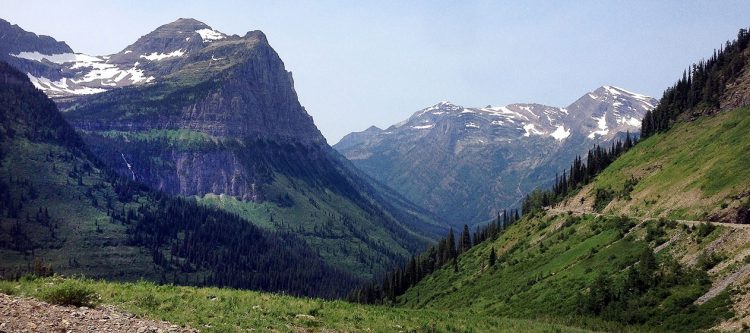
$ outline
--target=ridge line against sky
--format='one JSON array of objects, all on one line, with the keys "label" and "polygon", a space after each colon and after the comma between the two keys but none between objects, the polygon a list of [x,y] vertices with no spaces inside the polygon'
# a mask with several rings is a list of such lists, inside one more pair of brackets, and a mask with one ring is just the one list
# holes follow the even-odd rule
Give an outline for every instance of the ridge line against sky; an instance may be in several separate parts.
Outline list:
[{"label": "ridge line against sky", "polygon": [[321,1],[149,1],[106,2],[100,1],[73,1],[55,2],[4,0],[2,18],[27,30],[65,41],[77,52],[99,55],[116,53],[157,27],[183,17],[195,18],[225,33],[242,35],[251,30],[262,30],[294,76],[296,90],[302,102],[331,145],[349,132],[363,130],[373,125],[383,128],[403,120],[418,110],[444,100],[467,106],[503,105],[520,102],[532,102],[554,106],[566,106],[587,92],[603,85],[612,85],[659,98],[664,89],[675,81],[685,68],[736,36],[738,30],[749,26],[750,1],[529,1],[505,2],[483,1],[383,1],[371,2]]}]

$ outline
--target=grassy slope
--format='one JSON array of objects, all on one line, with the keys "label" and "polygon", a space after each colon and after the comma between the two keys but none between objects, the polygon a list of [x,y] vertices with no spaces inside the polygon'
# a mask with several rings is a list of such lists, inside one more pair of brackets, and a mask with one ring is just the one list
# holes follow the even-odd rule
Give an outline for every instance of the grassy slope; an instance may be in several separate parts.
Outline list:
[{"label": "grassy slope", "polygon": [[[646,225],[640,225],[628,230],[619,218],[596,218],[590,215],[579,219],[566,216],[539,216],[523,220],[511,227],[497,239],[479,244],[460,258],[458,273],[449,265],[419,283],[398,299],[398,303],[411,308],[441,310],[463,310],[482,315],[507,316],[518,318],[565,318],[566,323],[577,326],[607,330],[660,331],[659,329],[640,327],[628,327],[576,315],[579,305],[577,296],[588,288],[597,276],[615,274],[636,263],[642,251],[655,243],[645,241]],[[708,284],[675,291],[664,299],[657,307],[680,301],[686,297],[696,298],[708,291]],[[711,302],[694,309],[693,315],[705,316],[711,312],[724,316],[728,314],[720,308],[727,300],[727,294],[722,294]],[[498,251],[498,262],[493,268],[488,265],[488,255],[491,247]],[[667,235],[682,232],[680,227],[662,227]],[[706,247],[711,242],[703,242]],[[628,237],[622,235],[629,231]],[[658,255],[668,256],[665,252]]]},{"label": "grassy slope", "polygon": [[[117,283],[87,280],[80,280],[81,284],[92,289],[101,296],[104,303],[113,304],[126,311],[152,318],[199,328],[203,332],[244,332],[252,330],[286,332],[406,332],[549,332],[563,333],[590,332],[585,330],[572,328],[559,324],[453,312],[408,309],[379,306],[365,306],[338,301],[298,298],[280,295],[228,289],[160,286],[145,282],[133,283]],[[0,292],[38,297],[63,282],[58,278],[46,278],[15,281],[0,281]]]},{"label": "grassy slope", "polygon": [[[239,200],[230,196],[209,194],[199,200],[204,203],[235,213],[266,229],[287,231],[299,235],[319,251],[320,255],[329,262],[350,272],[355,272],[368,279],[381,272],[384,267],[392,267],[398,264],[398,258],[410,255],[386,230],[368,222],[371,217],[347,199],[331,191],[311,188],[303,181],[294,181],[280,174],[276,174],[272,185],[268,187],[267,196],[278,197],[288,194],[295,205],[288,207],[283,207],[271,202],[256,203]],[[389,258],[382,253],[391,253]]]},{"label": "grassy slope", "polygon": [[[477,313],[519,317],[560,316],[575,312],[575,294],[587,287],[597,275],[621,270],[637,261],[637,253],[647,247],[655,248],[666,243],[658,256],[675,258],[684,265],[694,267],[699,264],[701,254],[717,256],[721,260],[707,271],[715,285],[747,265],[750,254],[750,230],[718,227],[707,235],[698,236],[696,231],[680,226],[663,226],[654,221],[640,224],[631,231],[631,237],[620,237],[616,218],[595,218],[589,215],[571,225],[566,224],[567,217],[550,215],[524,220],[513,226],[497,239],[477,246],[460,259],[458,274],[449,266],[428,277],[400,298],[399,302],[412,308],[455,309],[467,308]],[[750,109],[744,108],[678,125],[668,132],[649,138],[617,160],[574,198],[561,205],[560,210],[592,211],[595,188],[607,188],[619,193],[631,175],[639,179],[628,200],[623,197],[615,200],[605,208],[604,213],[697,219],[719,212],[722,205],[730,209],[744,203],[733,198],[750,187]],[[737,314],[727,327],[737,329],[749,312],[737,304],[748,304],[750,277],[742,276],[733,284],[739,292],[732,296]],[[693,298],[708,291],[708,285],[695,290],[674,290],[674,300],[687,295]],[[499,251],[500,264],[490,269],[487,259],[491,246]],[[728,297],[726,293],[701,306],[698,311],[709,311]]]},{"label": "grassy slope", "polygon": [[[668,132],[655,135],[640,143],[631,151],[619,158],[608,168],[598,176],[596,182],[583,189],[579,195],[565,205],[571,209],[591,207],[593,201],[593,194],[596,189],[610,189],[615,192],[621,191],[627,179],[633,177],[639,181],[630,194],[630,200],[616,198],[604,209],[605,213],[638,216],[701,220],[715,214],[719,215],[746,202],[747,198],[735,199],[742,193],[750,190],[750,113],[750,108],[742,108],[708,117],[704,117],[692,122],[680,123]],[[577,207],[582,197],[584,201],[583,207]]]},{"label": "grassy slope", "polygon": [[[625,182],[632,177],[639,180],[628,196],[616,196],[603,210],[604,214],[699,220],[718,218],[730,221],[734,219],[733,212],[742,206],[750,207],[750,112],[750,108],[741,108],[707,117],[702,117],[694,121],[678,123],[669,132],[657,134],[645,140],[617,160],[597,177],[596,181],[585,187],[571,199],[561,204],[559,210],[592,211],[596,189],[608,189],[615,193],[622,192]],[[722,260],[708,271],[715,284],[731,280],[731,286],[737,292],[733,296],[735,317],[722,324],[722,328],[739,329],[743,323],[750,323],[750,274],[739,274],[750,262],[750,230],[719,227],[707,238],[698,243],[695,236],[686,232],[671,232],[661,237],[660,241],[670,240],[666,250],[680,262],[689,265],[696,265],[701,254],[714,255]]]}]

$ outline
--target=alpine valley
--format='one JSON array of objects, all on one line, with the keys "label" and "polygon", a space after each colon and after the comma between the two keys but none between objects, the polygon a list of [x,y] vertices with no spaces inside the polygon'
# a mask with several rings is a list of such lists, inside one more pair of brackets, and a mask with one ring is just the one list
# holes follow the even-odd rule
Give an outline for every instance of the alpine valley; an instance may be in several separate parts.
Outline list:
[{"label": "alpine valley", "polygon": [[612,86],[597,87],[564,108],[531,103],[469,108],[444,101],[421,110],[396,125],[351,133],[331,148],[297,97],[292,76],[261,30],[239,35],[224,34],[195,19],[183,18],[158,27],[112,55],[77,54],[68,44],[0,20],[0,332],[530,332],[749,332],[750,324],[750,33],[745,28],[705,59],[693,63],[659,99]]}]

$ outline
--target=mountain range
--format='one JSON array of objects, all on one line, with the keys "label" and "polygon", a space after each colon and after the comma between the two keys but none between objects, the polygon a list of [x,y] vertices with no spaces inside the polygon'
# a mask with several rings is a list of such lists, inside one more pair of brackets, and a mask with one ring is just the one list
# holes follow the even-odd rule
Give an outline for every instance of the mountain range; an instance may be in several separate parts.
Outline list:
[{"label": "mountain range", "polygon": [[[157,28],[115,54],[96,56],[78,54],[65,44],[0,20],[0,301],[2,328],[13,330],[90,330],[98,325],[132,331],[133,316],[168,321],[169,330],[217,332],[275,331],[430,332],[744,332],[750,329],[750,41],[747,28],[708,58],[693,64],[659,100],[610,85],[596,88],[564,108],[531,103],[469,108],[445,101],[419,111],[404,121],[384,129],[374,127],[347,136],[331,148],[297,98],[291,73],[260,30],[230,36],[194,19],[180,19]],[[73,308],[54,308],[29,296]]]},{"label": "mountain range", "polygon": [[452,225],[475,224],[489,220],[507,208],[517,207],[521,198],[535,188],[549,186],[577,155],[583,154],[594,145],[607,145],[617,138],[623,138],[629,133],[635,137],[640,129],[640,119],[658,104],[657,99],[611,86],[604,86],[584,95],[566,107],[555,107],[538,104],[512,104],[505,106],[465,107],[445,101],[416,112],[411,117],[386,129],[371,127],[364,131],[349,134],[333,146],[356,166],[377,180],[391,187],[409,199],[442,217]]},{"label": "mountain range", "polygon": [[433,215],[358,171],[327,144],[311,117],[298,101],[291,74],[261,31],[251,31],[242,36],[223,34],[194,19],[180,19],[157,28],[114,55],[91,56],[73,52],[68,46],[47,36],[37,36],[7,22],[0,22],[3,50],[0,58],[25,73],[33,85],[55,100],[65,119],[73,126],[95,158],[103,163],[103,167],[123,177],[169,195],[196,199],[199,205],[220,209],[268,231],[296,234],[331,266],[360,278],[375,276],[425,247],[427,243],[447,230],[447,226]]}]

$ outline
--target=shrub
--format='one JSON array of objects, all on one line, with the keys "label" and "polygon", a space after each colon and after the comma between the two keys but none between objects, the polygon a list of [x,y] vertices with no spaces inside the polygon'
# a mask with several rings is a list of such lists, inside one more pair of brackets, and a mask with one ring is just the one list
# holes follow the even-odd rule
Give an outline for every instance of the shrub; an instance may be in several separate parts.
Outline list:
[{"label": "shrub", "polygon": [[697,233],[698,237],[705,237],[712,233],[716,228],[713,224],[711,224],[704,222],[699,225],[697,229]]},{"label": "shrub", "polygon": [[594,207],[595,211],[600,212],[615,198],[615,192],[610,189],[605,189],[597,188],[595,194]]},{"label": "shrub", "polygon": [[74,306],[81,307],[79,306],[95,307],[99,301],[99,297],[91,288],[84,285],[80,282],[71,280],[66,280],[60,284],[53,286],[42,294],[41,298],[47,302],[53,304]]},{"label": "shrub", "polygon": [[715,253],[715,252],[708,254],[704,253],[699,254],[697,261],[697,266],[702,269],[707,271],[711,269],[721,262],[725,257],[724,255]]}]

